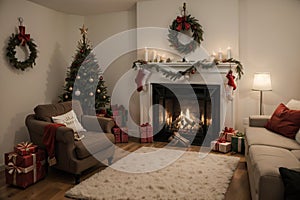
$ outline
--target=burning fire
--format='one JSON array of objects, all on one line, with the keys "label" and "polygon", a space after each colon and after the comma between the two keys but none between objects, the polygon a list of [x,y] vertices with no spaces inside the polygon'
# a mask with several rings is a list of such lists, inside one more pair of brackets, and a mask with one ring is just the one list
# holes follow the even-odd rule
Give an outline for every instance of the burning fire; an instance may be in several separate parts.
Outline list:
[{"label": "burning fire", "polygon": [[[204,115],[202,114],[200,118],[200,119],[195,118],[190,112],[189,108],[187,108],[185,112],[181,111],[179,116],[173,121],[172,116],[172,114],[168,113],[166,115],[166,125],[170,127],[170,128],[181,129],[185,129],[189,130],[198,129],[204,124]],[[206,123],[208,126],[211,125],[212,121],[212,119],[206,119]]]}]

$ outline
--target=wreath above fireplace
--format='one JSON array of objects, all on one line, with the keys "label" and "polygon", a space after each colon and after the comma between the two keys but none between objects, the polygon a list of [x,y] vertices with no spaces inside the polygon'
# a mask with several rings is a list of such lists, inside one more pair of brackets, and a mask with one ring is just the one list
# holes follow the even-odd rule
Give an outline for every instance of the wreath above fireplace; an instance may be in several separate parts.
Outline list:
[{"label": "wreath above fireplace", "polygon": [[[203,41],[203,32],[202,27],[198,22],[198,20],[190,15],[186,15],[186,3],[184,3],[183,6],[183,16],[177,16],[177,17],[172,23],[169,27],[170,28],[169,30],[168,39],[171,44],[171,46],[175,48],[179,53],[187,54],[193,51],[200,45],[201,41]],[[179,33],[185,31],[191,31],[192,33],[193,40],[188,43],[184,44],[178,39]]]}]

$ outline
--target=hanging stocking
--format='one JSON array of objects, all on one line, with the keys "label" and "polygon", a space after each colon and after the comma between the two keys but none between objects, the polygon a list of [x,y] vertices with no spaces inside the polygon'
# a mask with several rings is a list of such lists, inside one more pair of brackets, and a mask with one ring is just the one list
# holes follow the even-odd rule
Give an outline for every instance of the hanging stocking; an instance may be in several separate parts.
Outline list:
[{"label": "hanging stocking", "polygon": [[236,88],[236,85],[234,81],[235,77],[232,73],[232,70],[229,70],[229,71],[226,76],[226,77],[228,80],[228,82],[225,88],[226,94],[227,99],[231,101],[233,100],[233,92]]},{"label": "hanging stocking", "polygon": [[137,91],[139,92],[143,90],[143,86],[145,85],[147,80],[151,73],[151,72],[145,69],[139,69],[138,73],[135,79],[135,81],[137,85]]}]

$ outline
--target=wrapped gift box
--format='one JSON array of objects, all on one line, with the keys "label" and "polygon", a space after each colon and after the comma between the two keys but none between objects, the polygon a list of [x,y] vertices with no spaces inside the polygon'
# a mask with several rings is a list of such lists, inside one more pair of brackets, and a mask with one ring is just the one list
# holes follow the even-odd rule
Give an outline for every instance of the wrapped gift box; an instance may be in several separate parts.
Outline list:
[{"label": "wrapped gift box", "polygon": [[113,128],[113,132],[115,139],[115,143],[121,143],[121,132],[120,128]]},{"label": "wrapped gift box", "polygon": [[244,136],[239,137],[237,136],[233,136],[232,139],[232,151],[237,153],[241,153],[244,154],[245,152]]},{"label": "wrapped gift box", "polygon": [[215,151],[218,151],[224,153],[228,153],[231,149],[231,143],[229,142],[220,142],[216,140],[214,141],[212,141],[211,144],[211,149]]},{"label": "wrapped gift box", "polygon": [[14,151],[20,155],[22,156],[24,155],[28,155],[32,153],[35,153],[37,150],[37,145],[33,145],[32,143],[28,142],[23,142],[14,147]]},{"label": "wrapped gift box", "polygon": [[22,156],[14,152],[9,153],[5,153],[4,158],[5,156],[5,160],[6,170],[5,168],[6,183],[12,185],[20,187],[25,188],[31,185],[45,177],[46,173],[45,160],[45,153],[44,151],[39,149],[36,153],[31,154]]},{"label": "wrapped gift box", "polygon": [[148,141],[148,139],[147,136],[148,138],[147,133],[147,127],[140,127],[140,142],[143,143],[147,143]]},{"label": "wrapped gift box", "polygon": [[152,143],[153,141],[153,127],[150,125],[148,125],[147,128],[147,139],[149,143]]},{"label": "wrapped gift box", "polygon": [[128,141],[128,129],[127,127],[123,127],[119,128],[120,127],[115,127],[113,128],[113,132],[115,139],[115,143],[127,143]]},{"label": "wrapped gift box", "polygon": [[121,130],[121,142],[123,143],[127,143],[128,141],[128,128],[126,127],[122,127],[120,128]]},{"label": "wrapped gift box", "polygon": [[141,143],[149,143],[153,142],[153,128],[150,124],[146,123],[148,124],[142,124],[139,129],[140,131],[140,139]]},{"label": "wrapped gift box", "polygon": [[220,138],[224,138],[227,142],[231,142],[232,135],[233,136],[235,136],[238,132],[238,130],[234,130],[233,128],[229,128],[225,127],[225,129],[219,134]]}]

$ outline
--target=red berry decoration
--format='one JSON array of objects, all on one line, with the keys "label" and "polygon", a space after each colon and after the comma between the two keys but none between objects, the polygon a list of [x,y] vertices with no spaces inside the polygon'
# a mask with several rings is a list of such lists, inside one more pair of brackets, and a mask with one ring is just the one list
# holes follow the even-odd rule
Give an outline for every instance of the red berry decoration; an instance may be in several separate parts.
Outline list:
[{"label": "red berry decoration", "polygon": [[191,72],[191,74],[195,74],[196,70],[195,72],[195,69],[192,69]]},{"label": "red berry decoration", "polygon": [[101,75],[99,79],[102,80],[103,80],[103,77]]}]

